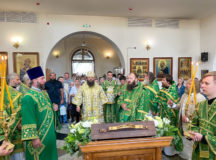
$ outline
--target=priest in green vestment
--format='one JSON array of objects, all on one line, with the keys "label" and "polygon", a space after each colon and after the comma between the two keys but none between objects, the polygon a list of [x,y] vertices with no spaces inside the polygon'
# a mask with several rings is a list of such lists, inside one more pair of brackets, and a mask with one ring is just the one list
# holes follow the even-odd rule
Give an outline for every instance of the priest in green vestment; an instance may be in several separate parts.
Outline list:
[{"label": "priest in green vestment", "polygon": [[157,80],[152,72],[148,72],[144,74],[144,80],[143,85],[144,83],[145,96],[142,97],[142,103],[143,105],[139,106],[143,108],[138,108],[137,113],[137,120],[143,120],[146,113],[149,113],[151,115],[156,115],[156,114],[158,111],[157,106],[159,105],[155,102],[155,98],[157,97],[159,91],[159,87],[157,81]]},{"label": "priest in green vestment", "polygon": [[117,94],[116,99],[115,97],[115,102],[116,108],[115,106],[116,112],[116,122],[119,122],[120,120],[120,111],[121,107],[118,103],[118,100],[119,98],[126,88],[126,77],[123,75],[122,75],[119,77],[120,85],[118,85],[116,90]]},{"label": "priest in green vestment", "polygon": [[[101,86],[100,86],[94,81],[95,77],[95,75],[93,72],[89,71],[87,74],[87,82],[84,83],[79,89],[72,103],[76,105],[77,107],[77,112],[81,112],[82,116],[82,120],[89,120],[93,118],[97,119],[100,123],[104,122],[103,109],[103,105],[108,101],[106,96]],[[80,108],[81,104],[83,105],[82,108]]]},{"label": "priest in green vestment", "polygon": [[[10,95],[10,97],[13,103],[15,113],[16,113],[15,121],[12,124],[10,128],[9,139],[11,142],[11,143],[15,145],[14,150],[11,154],[10,157],[11,159],[15,159],[19,160],[24,158],[24,145],[22,141],[21,140],[21,96],[22,94],[16,90],[20,84],[20,79],[17,73],[11,73],[7,76],[8,88]],[[4,102],[6,119],[8,121],[9,121],[13,118],[10,117],[12,113],[11,106],[9,100],[8,94],[6,91],[6,87],[5,89],[5,97]]]},{"label": "priest in green vestment", "polygon": [[21,92],[23,94],[25,94],[30,88],[30,80],[28,76],[28,74],[25,74],[23,77],[22,82],[20,84],[18,89],[20,93]]},{"label": "priest in green vestment", "polygon": [[[8,86],[9,94],[10,92],[11,99],[13,103],[15,114],[16,112],[15,119],[10,126],[9,137],[8,137],[11,143],[15,145],[14,148],[13,153],[12,151],[11,156],[13,156],[18,153],[24,152],[24,146],[22,142],[21,141],[21,126],[19,126],[21,121],[21,96],[22,94],[10,86]],[[12,113],[12,111],[8,96],[8,95],[5,88],[4,108],[3,114],[4,116],[6,121],[10,122]],[[4,131],[1,125],[0,126],[0,143],[2,140],[3,142],[5,138],[4,135]],[[0,157],[1,160],[8,159],[8,157]]]},{"label": "priest in green vestment", "polygon": [[142,85],[138,85],[138,79],[136,74],[132,73],[130,73],[128,77],[128,83],[126,89],[124,90],[119,98],[118,103],[121,107],[120,112],[120,122],[131,122],[136,121],[137,109],[141,104],[141,100],[144,95],[143,91],[143,87]]},{"label": "priest in green vestment", "polygon": [[171,125],[177,126],[178,120],[178,112],[179,111],[175,110],[176,105],[179,101],[178,93],[177,92],[176,85],[171,75],[164,75],[162,79],[162,88],[159,92],[158,94],[158,98],[156,100],[159,104],[160,108],[159,111],[159,115],[162,119],[163,118],[165,117],[171,121]]},{"label": "priest in green vestment", "polygon": [[203,90],[203,94],[207,95],[207,100],[205,100],[199,103],[198,104],[195,110],[192,122],[191,132],[189,132],[193,141],[195,141],[193,149],[192,159],[195,160],[215,160],[216,158],[216,71],[212,71],[204,75],[203,80],[202,78],[201,89]]},{"label": "priest in green vestment", "polygon": [[113,78],[112,73],[113,72],[109,71],[107,73],[107,80],[104,81],[102,85],[102,87],[107,97],[108,101],[104,106],[104,117],[105,123],[111,123],[116,122],[116,111],[115,98],[117,95],[116,88],[117,90],[117,84],[116,80],[111,79]]},{"label": "priest in green vestment", "polygon": [[57,110],[56,106],[53,106],[46,91],[43,91],[45,82],[45,78],[41,67],[39,65],[38,67],[32,68],[27,71],[29,77],[32,82],[32,86],[30,90],[26,93],[22,99],[22,109],[21,107],[22,115],[22,140],[26,142],[25,148],[26,146],[25,154],[27,160],[58,160],[57,154],[56,141],[56,137],[54,125],[54,114],[53,110]]},{"label": "priest in green vestment", "polygon": [[[155,100],[158,102],[160,108],[159,109],[159,115],[161,118],[165,118],[164,117],[170,120],[171,122],[170,124],[176,127],[177,127],[178,123],[178,115],[179,111],[175,109],[176,105],[179,101],[179,99],[177,91],[175,81],[174,83],[173,78],[171,75],[165,74],[162,79],[162,89],[159,91],[158,96]],[[177,131],[176,131],[173,142],[174,144],[174,146],[169,147],[165,147],[164,151],[166,155],[172,156],[173,155],[178,153],[175,151],[182,151],[183,147],[183,143],[180,130],[179,130]]]}]

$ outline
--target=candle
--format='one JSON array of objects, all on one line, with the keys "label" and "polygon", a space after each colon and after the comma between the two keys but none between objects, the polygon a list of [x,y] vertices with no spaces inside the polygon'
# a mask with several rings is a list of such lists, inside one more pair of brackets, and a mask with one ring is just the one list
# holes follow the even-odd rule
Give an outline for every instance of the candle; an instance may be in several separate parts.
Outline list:
[{"label": "candle", "polygon": [[198,63],[197,61],[195,71],[193,75],[194,75],[194,79],[199,65],[199,61]]},{"label": "candle", "polygon": [[194,97],[195,105],[197,105],[197,100],[195,87],[195,83],[194,82],[193,89],[194,93]]},{"label": "candle", "polygon": [[1,97],[0,107],[0,111],[3,111],[4,99],[4,58],[2,55],[1,59],[2,57],[1,66],[1,96],[0,99]]},{"label": "candle", "polygon": [[[196,95],[195,84],[194,87],[194,94],[195,106],[197,103],[197,99]],[[201,62],[197,62],[196,64],[196,68],[194,74],[194,79],[196,74],[196,73],[198,69],[199,63]]]},{"label": "candle", "polygon": [[[14,107],[11,97],[8,87],[6,83],[6,78],[5,79],[5,83],[6,89],[8,95],[9,101],[12,111],[13,112],[14,111]],[[5,56],[5,78],[6,76],[7,64],[7,56]]]},{"label": "candle", "polygon": [[3,107],[2,98],[2,91],[3,81],[2,76],[3,78],[2,68],[3,70],[2,66],[3,68],[2,62],[3,64],[2,58],[4,57],[1,57],[0,60],[0,66],[1,80],[1,95],[0,100],[1,98],[0,105],[0,111],[3,111]]},{"label": "candle", "polygon": [[193,62],[192,60],[191,67],[191,73],[192,81],[189,93],[188,98],[186,103],[187,105],[186,110],[188,107],[190,98],[193,86],[194,81],[193,80],[195,75],[193,73]]},{"label": "candle", "polygon": [[8,95],[9,101],[11,108],[13,114],[14,108],[14,107],[10,94],[7,84],[6,86],[6,90]]},{"label": "candle", "polygon": [[193,76],[193,60],[191,63],[191,79]]}]

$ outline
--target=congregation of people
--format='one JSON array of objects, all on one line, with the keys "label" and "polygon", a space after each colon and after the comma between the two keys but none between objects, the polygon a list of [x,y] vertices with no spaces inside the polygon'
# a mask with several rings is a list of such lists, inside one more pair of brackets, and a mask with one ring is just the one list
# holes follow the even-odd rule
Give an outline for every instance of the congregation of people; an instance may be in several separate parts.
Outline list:
[{"label": "congregation of people", "polygon": [[[3,129],[0,127],[0,139],[1,143],[0,150],[0,159],[6,157],[12,160],[22,160],[25,156],[26,160],[37,159],[43,160],[48,159],[53,160],[58,159],[56,145],[56,129],[63,124],[72,123],[76,123],[94,118],[100,123],[132,122],[145,120],[145,115],[152,116],[158,116],[169,119],[172,125],[178,128],[173,144],[169,147],[165,147],[163,150],[166,155],[171,156],[177,154],[184,159],[216,159],[216,118],[215,114],[216,100],[216,71],[209,72],[201,79],[196,78],[185,81],[180,77],[176,83],[171,75],[165,74],[161,77],[160,84],[152,72],[146,72],[142,82],[134,72],[127,75],[120,74],[116,75],[109,71],[101,77],[97,77],[94,72],[89,72],[85,75],[72,74],[71,78],[67,72],[56,78],[56,73],[52,72],[49,75],[49,79],[47,82],[40,66],[29,69],[22,79],[15,73],[8,74],[7,82],[16,113],[15,121],[10,129],[9,140],[15,145],[13,149],[7,150],[8,145],[4,143],[4,138]],[[191,95],[188,103],[188,98],[191,86],[194,82],[195,87],[197,106],[194,97],[194,90],[191,91]],[[4,102],[5,106],[10,106],[9,97],[5,93],[6,97]],[[10,107],[6,107],[5,116],[11,117]]]}]

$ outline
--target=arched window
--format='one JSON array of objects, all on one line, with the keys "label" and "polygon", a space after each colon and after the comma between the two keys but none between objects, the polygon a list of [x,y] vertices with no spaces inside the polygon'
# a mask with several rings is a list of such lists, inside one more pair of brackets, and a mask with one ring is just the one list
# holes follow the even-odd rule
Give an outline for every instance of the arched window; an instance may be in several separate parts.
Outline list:
[{"label": "arched window", "polygon": [[75,51],[72,57],[72,73],[85,74],[89,71],[95,72],[94,71],[94,58],[92,53],[87,49],[79,49]]}]

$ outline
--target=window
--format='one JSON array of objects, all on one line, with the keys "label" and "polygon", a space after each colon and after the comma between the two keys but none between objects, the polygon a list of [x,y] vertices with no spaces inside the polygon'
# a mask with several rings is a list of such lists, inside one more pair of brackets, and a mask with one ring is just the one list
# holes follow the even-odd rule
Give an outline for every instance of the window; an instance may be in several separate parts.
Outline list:
[{"label": "window", "polygon": [[72,73],[85,74],[89,71],[95,72],[94,71],[94,58],[92,53],[87,49],[80,49],[76,51],[75,51],[72,57]]}]

